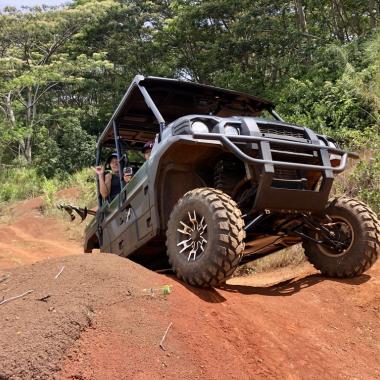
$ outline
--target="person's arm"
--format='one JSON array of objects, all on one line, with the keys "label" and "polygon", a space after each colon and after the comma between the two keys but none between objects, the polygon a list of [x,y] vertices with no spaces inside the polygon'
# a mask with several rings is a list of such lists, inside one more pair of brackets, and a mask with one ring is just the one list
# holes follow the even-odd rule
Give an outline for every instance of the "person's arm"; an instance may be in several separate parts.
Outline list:
[{"label": "person's arm", "polygon": [[111,190],[112,174],[110,173],[108,173],[104,176],[99,177],[100,191],[100,192],[104,199],[106,199],[110,194]]},{"label": "person's arm", "polygon": [[108,197],[110,193],[112,177],[112,173],[107,173],[104,177],[104,169],[102,166],[98,166],[95,168],[93,168],[95,172],[98,176],[99,182],[99,189],[100,193],[104,199]]}]

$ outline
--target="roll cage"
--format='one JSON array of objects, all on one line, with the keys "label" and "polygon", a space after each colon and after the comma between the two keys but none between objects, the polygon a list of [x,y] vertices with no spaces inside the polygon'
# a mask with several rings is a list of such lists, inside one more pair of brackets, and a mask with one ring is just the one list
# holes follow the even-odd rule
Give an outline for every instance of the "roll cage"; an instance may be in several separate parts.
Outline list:
[{"label": "roll cage", "polygon": [[[127,153],[129,149],[140,150],[146,142],[155,140],[157,134],[159,142],[166,125],[182,116],[193,113],[208,114],[215,114],[225,116],[233,115],[237,113],[245,115],[254,115],[266,110],[272,114],[275,119],[282,121],[281,117],[274,111],[274,104],[270,101],[239,92],[206,85],[166,78],[148,77],[136,75],[97,142],[96,165],[100,165],[102,147],[107,146],[115,146],[121,172],[127,164]],[[102,199],[99,195],[99,206],[102,204]],[[99,194],[99,183],[97,185]]]}]

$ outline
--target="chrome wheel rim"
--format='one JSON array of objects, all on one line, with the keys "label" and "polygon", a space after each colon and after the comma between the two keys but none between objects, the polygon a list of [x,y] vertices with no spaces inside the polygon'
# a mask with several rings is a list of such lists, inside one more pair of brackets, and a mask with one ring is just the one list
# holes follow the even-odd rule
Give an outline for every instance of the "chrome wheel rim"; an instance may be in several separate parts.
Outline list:
[{"label": "chrome wheel rim", "polygon": [[194,261],[202,255],[205,250],[207,243],[207,224],[204,217],[198,214],[197,214],[195,210],[187,213],[180,221],[177,230],[177,246],[179,249],[179,254],[185,256],[187,259],[187,261]]}]

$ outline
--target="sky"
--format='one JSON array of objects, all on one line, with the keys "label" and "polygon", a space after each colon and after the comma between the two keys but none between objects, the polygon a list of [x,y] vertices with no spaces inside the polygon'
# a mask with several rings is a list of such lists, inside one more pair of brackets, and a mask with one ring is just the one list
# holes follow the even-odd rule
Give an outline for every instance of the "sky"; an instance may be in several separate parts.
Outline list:
[{"label": "sky", "polygon": [[52,6],[59,5],[66,2],[70,2],[67,0],[0,0],[0,10],[1,10],[6,6],[13,6],[17,8],[21,8],[21,6],[27,6],[44,5],[48,5]]}]

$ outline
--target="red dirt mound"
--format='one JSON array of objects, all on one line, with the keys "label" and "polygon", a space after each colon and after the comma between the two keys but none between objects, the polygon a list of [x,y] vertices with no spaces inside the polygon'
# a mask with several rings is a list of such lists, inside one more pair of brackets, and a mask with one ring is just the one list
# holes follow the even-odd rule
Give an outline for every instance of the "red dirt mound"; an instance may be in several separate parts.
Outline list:
[{"label": "red dirt mound", "polygon": [[[380,267],[377,263],[368,273],[351,280],[328,280],[316,274],[310,275],[310,267],[288,268],[231,281],[222,289],[205,290],[187,286],[172,277],[157,274],[127,260],[113,255],[99,254],[57,257],[82,252],[78,243],[66,241],[64,226],[53,219],[43,217],[38,210],[40,200],[33,200],[25,203],[24,211],[14,210],[12,223],[0,224],[0,379],[193,379],[380,379],[378,359],[380,355]],[[151,288],[157,289],[166,284],[173,285],[172,294],[147,296],[142,289]],[[158,346],[166,330],[172,324],[163,343],[164,350]],[[29,265],[19,266],[48,257],[56,258]],[[32,290],[21,298],[11,299]]]},{"label": "red dirt mound", "polygon": [[[127,260],[113,255],[95,254],[56,259],[10,270],[10,277],[0,284],[0,295],[9,298],[30,290],[35,292],[0,306],[1,333],[0,338],[0,379],[159,379],[328,379],[377,379],[380,375],[377,359],[380,353],[380,337],[379,326],[380,298],[377,293],[379,285],[379,272],[378,267],[357,279],[346,281],[331,281],[316,275],[268,287],[254,287],[254,276],[250,285],[245,280],[245,285],[226,285],[224,289],[208,290],[189,287],[170,277],[157,274]],[[142,291],[147,288],[159,288],[167,283],[173,285],[172,292],[165,296],[155,294],[153,298]],[[171,326],[163,344],[165,351],[158,346],[170,322]],[[64,265],[64,269],[58,278],[54,278]]]},{"label": "red dirt mound", "polygon": [[[67,257],[62,259],[55,259],[9,270],[6,279],[0,285],[0,323],[1,327],[0,342],[0,379],[14,379],[51,378],[60,368],[60,362],[68,349],[80,335],[83,330],[90,326],[95,315],[101,310],[105,311],[114,304],[126,302],[126,305],[133,305],[133,309],[140,309],[140,304],[155,303],[155,299],[146,301],[142,296],[142,289],[149,286],[158,286],[161,277],[129,261],[112,255],[97,254]],[[1,305],[1,298],[8,299],[30,290],[34,291],[21,299],[17,299]],[[55,278],[62,268],[64,268],[61,274]]]},{"label": "red dirt mound", "polygon": [[[225,289],[213,290],[198,289],[186,286],[172,278],[162,279],[160,283],[173,283],[173,293],[167,296],[167,302],[153,303],[149,299],[135,307],[131,302],[116,303],[96,316],[94,327],[86,332],[73,347],[60,375],[62,379],[216,379],[377,379],[380,375],[377,358],[380,354],[380,332],[379,325],[380,299],[376,291],[379,287],[379,269],[356,279],[347,281],[331,281],[317,275],[268,287],[256,287],[254,276],[249,286],[245,278],[245,285],[226,285]],[[173,323],[165,341],[166,352],[159,349],[158,343],[170,321]]]}]

